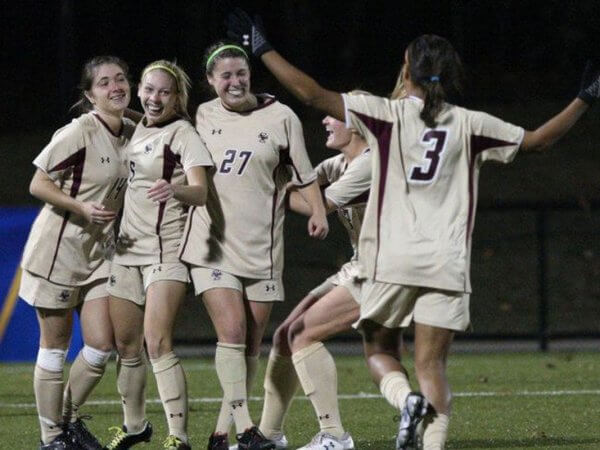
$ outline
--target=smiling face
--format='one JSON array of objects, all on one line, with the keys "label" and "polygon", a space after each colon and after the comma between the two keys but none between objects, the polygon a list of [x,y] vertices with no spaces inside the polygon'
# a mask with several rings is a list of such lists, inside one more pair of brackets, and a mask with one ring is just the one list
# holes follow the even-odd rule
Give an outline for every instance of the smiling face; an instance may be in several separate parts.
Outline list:
[{"label": "smiling face", "polygon": [[236,111],[241,111],[245,109],[254,102],[254,97],[250,91],[250,69],[246,60],[241,57],[225,57],[217,60],[211,73],[207,74],[207,78],[209,83],[214,89],[224,106],[229,109]]},{"label": "smiling face", "polygon": [[176,114],[177,92],[176,82],[172,76],[166,72],[160,69],[154,69],[145,74],[138,88],[138,95],[145,113],[147,124],[149,126],[166,121]]},{"label": "smiling face", "polygon": [[352,131],[344,125],[346,124],[330,116],[326,116],[322,122],[327,133],[326,147],[333,149],[340,150],[349,144],[352,138]]},{"label": "smiling face", "polygon": [[99,112],[111,115],[121,115],[128,105],[130,100],[130,86],[124,71],[118,64],[109,63],[107,64],[102,64],[96,68],[90,90],[85,91],[85,95],[92,104],[95,110]]}]

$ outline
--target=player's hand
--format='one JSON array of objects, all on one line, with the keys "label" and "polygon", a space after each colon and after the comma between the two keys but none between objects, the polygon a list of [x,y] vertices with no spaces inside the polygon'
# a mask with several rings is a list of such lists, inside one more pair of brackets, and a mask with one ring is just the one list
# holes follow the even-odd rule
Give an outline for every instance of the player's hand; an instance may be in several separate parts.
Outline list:
[{"label": "player's hand", "polygon": [[254,20],[243,10],[239,8],[235,8],[227,17],[225,24],[227,28],[227,35],[232,39],[239,43],[244,47],[248,48],[258,59],[264,53],[274,49],[267,40],[261,17],[258,15],[254,15]]},{"label": "player's hand", "polygon": [[313,214],[308,221],[308,233],[311,237],[322,240],[327,236],[329,229],[327,218],[325,215],[319,214]]},{"label": "player's hand", "polygon": [[596,99],[600,98],[600,67],[594,62],[588,59],[581,80],[580,90],[578,97],[589,105],[592,105]]},{"label": "player's hand", "polygon": [[104,205],[94,202],[83,202],[81,205],[81,214],[89,223],[98,224],[105,224],[115,219],[117,215],[117,212],[110,210],[105,209]]},{"label": "player's hand", "polygon": [[154,202],[159,203],[165,202],[170,199],[174,197],[174,189],[172,185],[163,179],[159,179],[148,189],[147,193],[147,197]]}]

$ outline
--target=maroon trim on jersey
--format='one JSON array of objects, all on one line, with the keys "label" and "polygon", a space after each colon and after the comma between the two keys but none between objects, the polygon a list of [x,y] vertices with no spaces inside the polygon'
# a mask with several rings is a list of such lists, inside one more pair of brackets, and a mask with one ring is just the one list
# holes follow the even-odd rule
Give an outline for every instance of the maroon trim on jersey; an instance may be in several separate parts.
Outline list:
[{"label": "maroon trim on jersey", "polygon": [[280,165],[282,164],[287,165],[291,167],[297,179],[300,184],[296,186],[300,188],[308,186],[311,182],[305,183],[302,178],[292,159],[291,158],[289,148],[285,148],[280,151]]},{"label": "maroon trim on jersey", "polygon": [[153,124],[151,125],[147,125],[147,117],[145,116],[142,118],[141,123],[145,128],[162,128],[167,126],[179,120],[186,120],[181,117],[182,116],[175,115],[175,116],[162,122]]},{"label": "maroon trim on jersey", "polygon": [[196,207],[197,206],[192,206],[189,212],[188,221],[189,219],[188,229],[183,241],[183,245],[182,245],[178,256],[180,260],[185,252],[186,247],[188,242],[190,233],[193,225],[193,218]]},{"label": "maroon trim on jersey", "polygon": [[466,237],[467,241],[470,239],[473,228],[472,220],[473,220],[475,206],[474,195],[475,195],[474,188],[475,163],[479,154],[488,149],[493,148],[518,145],[517,143],[509,142],[485,136],[477,135],[471,135],[470,139],[471,155],[469,165],[469,185],[468,183],[469,195],[468,217],[467,226],[467,233]]},{"label": "maroon trim on jersey", "polygon": [[[173,142],[172,138],[170,144],[165,145],[163,151],[163,171],[162,178],[170,183],[175,169],[178,164],[181,165],[180,156],[172,152],[169,145]],[[159,204],[158,214],[156,226],[156,232],[159,242],[159,262],[162,263],[162,255],[163,251],[160,230],[167,202],[166,201]]]},{"label": "maroon trim on jersey", "polygon": [[122,135],[124,128],[124,124],[121,120],[121,126],[118,132],[118,133],[115,134],[110,127],[101,117],[98,113],[94,112],[92,112],[93,116],[107,129],[110,134],[116,137],[120,137]]},{"label": "maroon trim on jersey", "polygon": [[390,150],[391,139],[393,123],[371,117],[353,110],[348,110],[363,122],[366,127],[373,133],[377,140],[380,157],[380,176],[378,188],[379,197],[377,207],[377,250],[376,255],[375,272],[377,269],[377,264],[380,242],[380,233],[381,215],[385,192],[385,187],[387,179]]},{"label": "maroon trim on jersey", "polygon": [[350,206],[360,204],[366,203],[368,200],[370,189],[366,189],[365,191],[343,205],[340,205],[340,207]]},{"label": "maroon trim on jersey", "polygon": [[277,99],[272,95],[262,93],[264,94],[255,94],[257,101],[257,105],[254,107],[247,110],[241,111],[233,110],[229,108],[221,102],[221,106],[226,110],[230,112],[242,114],[247,114],[262,109],[275,103]]},{"label": "maroon trim on jersey", "polygon": [[[86,148],[83,147],[72,155],[56,165],[47,172],[49,173],[66,169],[72,166],[72,183],[69,195],[74,199],[77,195],[81,186],[83,170],[85,164]],[[70,212],[65,210],[63,217],[63,221],[60,229],[52,262],[46,279],[49,280],[53,270],[64,231],[70,216]]]}]

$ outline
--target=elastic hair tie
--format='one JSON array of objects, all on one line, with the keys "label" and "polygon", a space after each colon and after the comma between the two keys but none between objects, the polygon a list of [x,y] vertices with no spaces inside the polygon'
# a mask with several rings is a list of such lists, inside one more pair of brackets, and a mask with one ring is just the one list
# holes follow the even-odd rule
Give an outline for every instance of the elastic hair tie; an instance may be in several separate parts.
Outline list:
[{"label": "elastic hair tie", "polygon": [[235,49],[243,53],[247,60],[248,59],[249,59],[247,54],[245,50],[241,47],[234,45],[228,44],[230,45],[224,45],[214,50],[208,58],[206,64],[206,68],[207,70],[209,66],[212,61],[217,55],[218,54],[225,50],[230,49]]},{"label": "elastic hair tie", "polygon": [[167,66],[163,64],[157,63],[158,64],[153,64],[145,69],[143,73],[141,78],[143,79],[147,73],[151,71],[156,69],[160,69],[165,71],[172,75],[176,82],[178,88],[179,86],[179,80],[178,76],[174,70]]},{"label": "elastic hair tie", "polygon": [[430,82],[439,82],[440,80],[439,76],[431,76],[429,79]]}]

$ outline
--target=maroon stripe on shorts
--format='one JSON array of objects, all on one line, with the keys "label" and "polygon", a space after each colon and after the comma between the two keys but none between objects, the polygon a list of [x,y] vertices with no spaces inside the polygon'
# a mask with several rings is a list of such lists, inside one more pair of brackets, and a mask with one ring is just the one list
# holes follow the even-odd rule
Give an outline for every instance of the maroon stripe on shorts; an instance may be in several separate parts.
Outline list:
[{"label": "maroon stripe on shorts", "polygon": [[[178,164],[180,165],[180,155],[177,155],[171,151],[170,144],[164,146],[163,153],[163,171],[162,178],[170,183],[175,169]],[[162,255],[163,251],[160,230],[164,216],[167,201],[159,203],[159,205],[157,221],[155,230],[159,241],[159,262],[162,263]]]},{"label": "maroon stripe on shorts", "polygon": [[[72,183],[69,195],[75,199],[81,186],[83,171],[85,163],[86,150],[85,146],[72,155],[56,165],[48,171],[50,173],[56,171],[72,168]],[[59,233],[52,262],[46,279],[49,281],[54,268],[63,234],[70,216],[70,211],[65,211],[63,215],[63,219]]]}]

